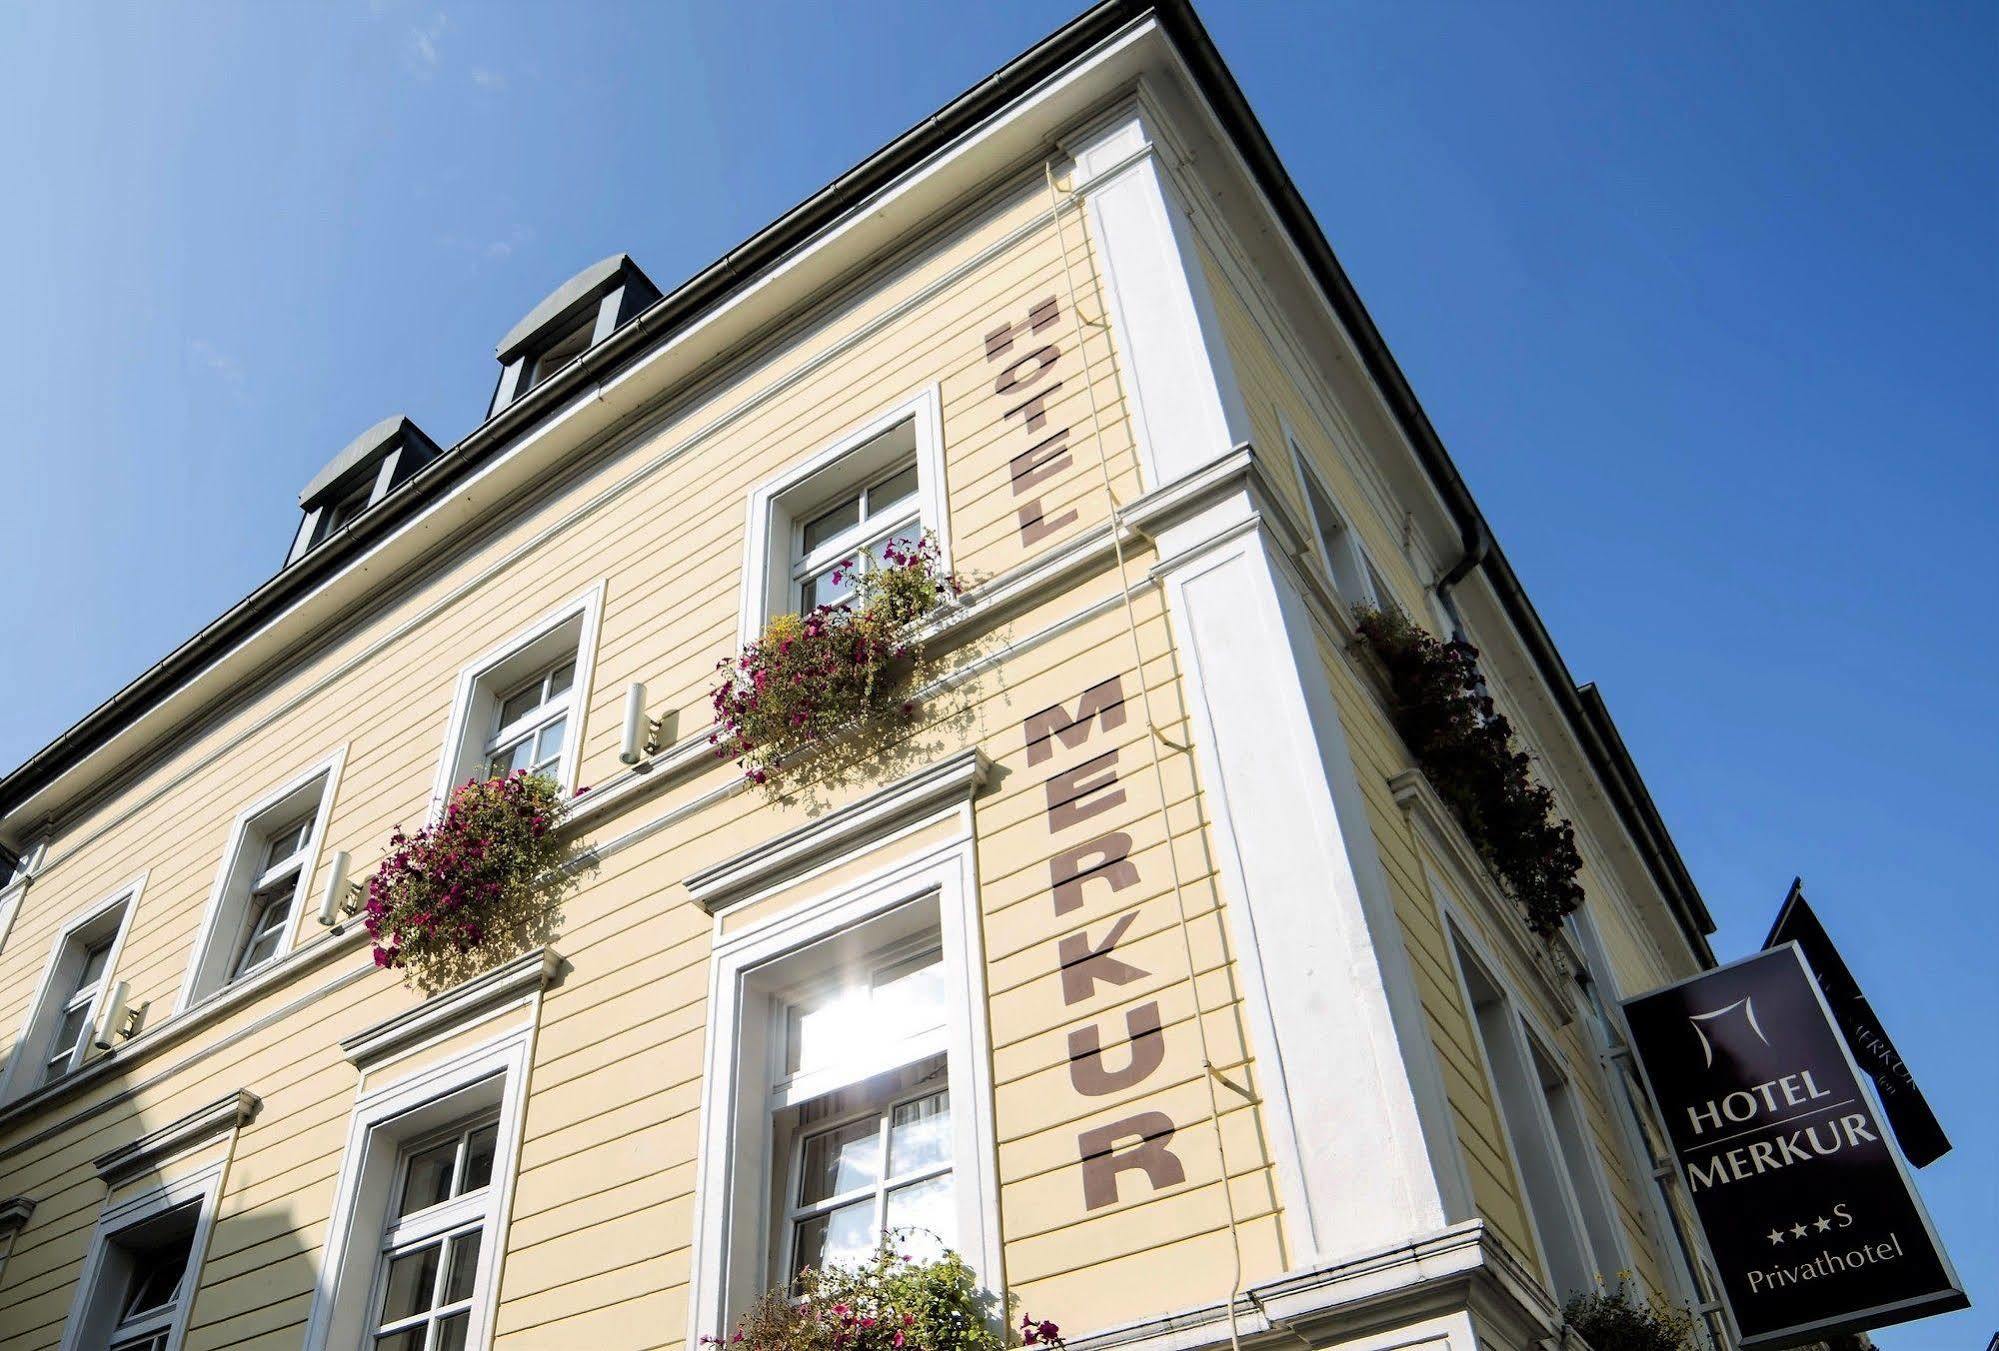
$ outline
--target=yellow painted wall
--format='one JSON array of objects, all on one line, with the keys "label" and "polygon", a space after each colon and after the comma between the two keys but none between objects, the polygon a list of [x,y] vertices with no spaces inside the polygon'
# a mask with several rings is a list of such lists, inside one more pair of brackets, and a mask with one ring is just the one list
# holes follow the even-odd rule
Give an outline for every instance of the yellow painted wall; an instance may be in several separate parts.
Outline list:
[{"label": "yellow painted wall", "polygon": [[[351,850],[355,877],[373,870],[392,829],[424,817],[458,672],[476,655],[592,586],[604,588],[594,676],[582,714],[583,784],[614,775],[619,707],[627,681],[642,678],[680,736],[704,725],[714,663],[735,648],[746,500],[751,488],[933,382],[941,391],[952,544],[959,573],[977,583],[1108,519],[1101,463],[1122,498],[1140,491],[1108,337],[1093,329],[1078,357],[1061,251],[1033,182],[980,208],[661,415],[646,435],[520,510],[496,511],[497,526],[210,716],[60,828],[0,956],[0,1037],[16,1036],[63,922],[141,868],[150,872],[116,970],[156,1030],[170,1018],[233,819],[251,800],[342,746],[347,751],[310,896],[315,902],[333,849]],[[1138,662],[1119,608],[1035,641],[1122,588],[1101,569],[1030,609],[971,650],[994,666],[948,703],[950,718],[911,729],[914,762],[979,743],[1000,769],[975,811],[990,1009],[1006,1266],[1017,1292],[1042,1315],[1082,1328],[1158,1311],[1160,1290],[1220,1299],[1237,1242],[1252,1278],[1284,1267],[1274,1182],[1254,1107],[1255,1066],[1222,928],[1198,786],[1185,757],[1166,761],[1164,816],[1141,717],[1029,767],[1022,720],[1107,678],[1122,677],[1136,708],[1141,679],[1169,724],[1181,720],[1176,668],[1156,598],[1138,604]],[[689,901],[680,879],[807,818],[730,787],[735,770],[718,764],[593,826],[597,841],[716,795],[681,821],[607,857],[570,901],[557,947],[569,969],[542,1002],[496,1327],[503,1348],[676,1343],[685,1327],[712,920]],[[55,1347],[103,1195],[90,1158],[240,1086],[261,1095],[264,1109],[237,1139],[187,1338],[188,1351],[296,1346],[309,1312],[359,1076],[335,1043],[415,1001],[391,976],[372,972],[365,947],[345,952],[172,1046],[126,1062],[32,1119],[0,1119],[0,1196],[32,1196],[38,1207],[0,1275],[0,1351]],[[1073,428],[1074,466],[1038,488],[1046,515],[1076,520],[1033,546],[1023,545],[1007,463],[1024,445],[994,392],[983,337],[1049,295],[1061,296],[1062,383],[1048,416]],[[1127,800],[1115,813],[1145,885],[1058,917],[1049,903],[1048,858],[1066,844],[1046,827],[1043,779],[1114,747]],[[1141,1105],[1171,1115],[1186,1182],[1156,1191],[1125,1175],[1115,1204],[1086,1209],[1078,1179],[1077,1133]],[[1161,1006],[1166,1057],[1158,1071],[1114,1098],[1080,1098],[1069,1084],[1067,1032],[1096,1020],[1115,1056],[1125,1010],[1153,999]],[[1150,976],[1065,1009],[1054,955],[1059,936],[1135,907],[1140,913],[1121,952]],[[1232,1236],[1197,1027],[1218,1066],[1250,1096],[1227,1095],[1219,1127],[1236,1230]],[[1079,215],[1067,223],[1070,262],[1091,314],[1101,313]],[[1183,899],[1198,979],[1190,983],[1179,923]],[[306,914],[300,944],[331,942]],[[1169,848],[1185,885],[1176,900]]]}]

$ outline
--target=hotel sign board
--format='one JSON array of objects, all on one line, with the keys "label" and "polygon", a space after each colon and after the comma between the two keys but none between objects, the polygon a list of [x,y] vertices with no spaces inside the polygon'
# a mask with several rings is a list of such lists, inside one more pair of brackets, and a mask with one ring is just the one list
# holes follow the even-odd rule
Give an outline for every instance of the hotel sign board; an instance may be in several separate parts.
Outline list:
[{"label": "hotel sign board", "polygon": [[1713,1257],[1744,1348],[1783,1346],[1967,1307],[1967,1300],[1797,945],[1792,942],[1623,1002],[1635,1056],[1670,1138],[1675,1158]]}]

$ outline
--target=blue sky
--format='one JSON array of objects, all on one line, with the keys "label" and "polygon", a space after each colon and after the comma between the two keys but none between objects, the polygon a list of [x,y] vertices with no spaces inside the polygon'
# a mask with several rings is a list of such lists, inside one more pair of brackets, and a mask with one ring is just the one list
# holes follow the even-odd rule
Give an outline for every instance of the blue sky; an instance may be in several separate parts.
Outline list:
[{"label": "blue sky", "polygon": [[[1990,6],[1287,4],[1208,5],[1212,31],[1480,499],[1578,676],[1599,681],[1717,919],[1723,957],[1752,949],[1798,872],[1960,1146],[1920,1181],[1980,1309],[1881,1335],[1891,1349],[1982,1344],[1999,1292],[1999,1111],[1994,1058],[1999,657],[1989,621],[1999,467],[1999,8]],[[17,763],[275,570],[295,526],[297,488],[354,433],[400,409],[448,445],[478,420],[497,372],[491,345],[540,295],[587,261],[624,248],[669,287],[1068,16],[1070,6],[479,6],[445,4],[10,6],[0,11],[1,251],[14,303],[0,339],[1,454],[11,505],[0,546],[11,623],[0,712],[0,766]]]}]

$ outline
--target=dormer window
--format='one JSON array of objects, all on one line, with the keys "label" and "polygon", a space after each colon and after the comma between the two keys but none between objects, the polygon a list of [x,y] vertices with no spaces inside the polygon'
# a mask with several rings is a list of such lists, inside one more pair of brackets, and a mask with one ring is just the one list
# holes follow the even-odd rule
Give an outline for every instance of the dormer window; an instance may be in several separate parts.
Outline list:
[{"label": "dormer window", "polygon": [[366,509],[372,496],[373,482],[371,477],[367,482],[360,484],[326,509],[320,522],[318,534],[321,540],[329,537],[343,528]]},{"label": "dormer window", "polygon": [[505,337],[495,350],[503,368],[488,415],[493,416],[547,381],[658,299],[661,293],[626,254],[605,258],[575,275],[539,303]]},{"label": "dormer window", "polygon": [[543,383],[553,374],[581,355],[593,342],[596,315],[592,312],[566,332],[557,335],[546,348],[532,358],[526,370],[526,388],[532,388]]},{"label": "dormer window", "polygon": [[352,442],[313,478],[299,497],[304,517],[287,560],[287,566],[340,533],[441,452],[438,446],[405,416],[397,415],[380,422]]}]

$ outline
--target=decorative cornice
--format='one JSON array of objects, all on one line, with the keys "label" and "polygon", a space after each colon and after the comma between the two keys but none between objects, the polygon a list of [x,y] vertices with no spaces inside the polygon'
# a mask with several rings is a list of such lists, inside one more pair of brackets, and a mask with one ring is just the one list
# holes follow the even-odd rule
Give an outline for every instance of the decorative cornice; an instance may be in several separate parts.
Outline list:
[{"label": "decorative cornice", "polygon": [[547,947],[534,950],[347,1037],[338,1043],[345,1058],[363,1070],[425,1039],[470,1022],[514,999],[538,992],[551,983],[562,959]]},{"label": "decorative cornice", "polygon": [[[1394,1247],[1362,1254],[1336,1263],[1290,1272],[1247,1288],[1235,1303],[1234,1331],[1243,1346],[1331,1345],[1391,1322],[1410,1322],[1446,1311],[1476,1308],[1489,1322],[1513,1332],[1506,1345],[1531,1345],[1559,1329],[1562,1317],[1550,1294],[1479,1219],[1472,1219]],[[1229,1344],[1230,1305],[1218,1301],[1067,1339],[1069,1351],[1200,1351]]]},{"label": "decorative cornice", "polygon": [[1574,979],[1585,967],[1563,932],[1541,941],[1527,929],[1523,912],[1508,896],[1451,812],[1420,769],[1411,768],[1389,778],[1387,784],[1396,802],[1437,842],[1452,867],[1468,882],[1467,889],[1496,922],[1491,925],[1518,962],[1537,977],[1550,1004],[1564,1024],[1572,1020],[1579,1006]]},{"label": "decorative cornice", "polygon": [[95,1157],[91,1162],[99,1177],[109,1185],[116,1187],[158,1167],[166,1159],[200,1145],[253,1119],[261,1108],[261,1101],[253,1092],[239,1089],[135,1140]]},{"label": "decorative cornice", "polygon": [[970,747],[908,775],[859,800],[686,878],[684,884],[695,903],[711,914],[759,890],[785,880],[819,861],[861,848],[895,830],[968,800],[986,783],[993,764],[978,747]]},{"label": "decorative cornice", "polygon": [[29,1198],[18,1196],[0,1200],[0,1238],[19,1232],[24,1227],[36,1208],[36,1203]]}]

